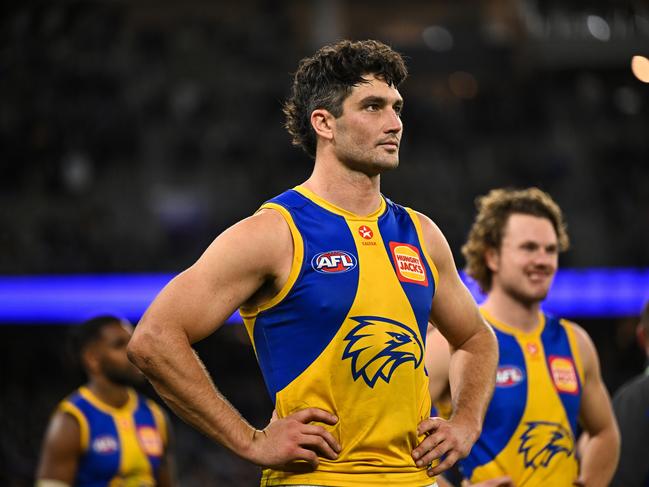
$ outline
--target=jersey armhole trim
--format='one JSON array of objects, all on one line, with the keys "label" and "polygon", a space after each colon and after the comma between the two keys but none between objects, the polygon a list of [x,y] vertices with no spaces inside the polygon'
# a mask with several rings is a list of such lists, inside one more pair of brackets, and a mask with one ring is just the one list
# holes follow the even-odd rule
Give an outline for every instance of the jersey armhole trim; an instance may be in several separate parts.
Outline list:
[{"label": "jersey armhole trim", "polygon": [[566,332],[568,339],[570,347],[572,351],[575,363],[581,384],[582,389],[584,385],[584,372],[582,360],[577,338],[574,330],[569,321],[560,318],[559,322]]},{"label": "jersey armhole trim", "polygon": [[88,422],[85,416],[78,407],[68,401],[64,401],[59,405],[58,410],[62,412],[67,413],[74,417],[77,421],[79,425],[80,429],[80,445],[83,452],[87,451],[89,443],[89,427]]},{"label": "jersey armhole trim", "polygon": [[438,289],[439,281],[439,274],[434,262],[430,256],[423,234],[419,217],[414,210],[409,208],[405,208],[411,219],[414,225],[420,245],[423,251],[426,260],[433,274],[435,289]]},{"label": "jersey armhole trim", "polygon": [[251,319],[255,317],[260,313],[273,307],[280,303],[288,294],[296,282],[301,270],[304,253],[304,245],[302,237],[289,211],[281,205],[274,203],[266,203],[260,207],[259,211],[266,209],[272,209],[278,212],[282,215],[289,227],[293,242],[293,257],[290,272],[285,284],[279,292],[268,301],[258,306],[249,308],[241,308],[240,311],[241,316],[246,319]]}]

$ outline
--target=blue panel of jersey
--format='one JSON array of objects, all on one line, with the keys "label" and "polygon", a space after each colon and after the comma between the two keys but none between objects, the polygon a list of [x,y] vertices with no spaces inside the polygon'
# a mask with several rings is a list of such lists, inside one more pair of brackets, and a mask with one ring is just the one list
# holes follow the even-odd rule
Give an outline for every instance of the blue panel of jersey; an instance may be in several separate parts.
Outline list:
[{"label": "blue panel of jersey", "polygon": [[[552,377],[549,360],[553,356],[558,356],[570,358],[575,362],[566,331],[557,318],[546,313],[545,316],[546,324],[541,336],[541,338],[545,352],[546,363],[548,367],[548,374]],[[566,417],[569,419],[574,437],[577,438],[578,428],[578,418],[581,399],[581,392],[582,386],[578,373],[575,373],[578,383],[577,393],[570,393],[557,391],[566,412]]]},{"label": "blue panel of jersey", "polygon": [[[119,436],[112,416],[99,410],[79,394],[75,393],[69,400],[73,404],[83,413],[87,420],[89,429],[89,438],[87,451],[80,459],[75,485],[87,487],[105,487],[114,477],[120,466],[120,453]],[[114,442],[117,447],[112,451],[108,448],[100,453],[93,449],[94,442],[103,443],[108,444]]]},{"label": "blue panel of jersey", "polygon": [[[271,200],[289,211],[303,239],[304,247],[304,256],[299,276],[293,287],[285,298],[275,306],[259,313],[256,319],[253,334],[258,359],[271,397],[274,401],[276,393],[284,388],[306,369],[326,347],[338,331],[354,301],[357,289],[360,261],[357,267],[347,272],[324,275],[311,267],[312,259],[321,252],[337,250],[352,254],[358,262],[356,247],[348,225],[344,218],[334,214],[312,202],[294,190],[289,190]],[[268,350],[273,350],[272,358]]]},{"label": "blue panel of jersey", "polygon": [[[483,435],[490,439],[493,451],[488,452],[481,449],[478,443],[473,447],[468,457],[461,461],[464,474],[467,478],[471,478],[473,471],[477,466],[485,464],[497,456],[500,451],[505,448],[520,422],[525,410],[527,400],[526,395],[528,388],[528,379],[523,352],[515,337],[492,327],[497,337],[499,346],[499,367],[515,366],[523,372],[523,380],[512,387],[499,387],[498,393],[494,395],[488,407],[484,423]],[[521,388],[526,394],[520,394]]]},{"label": "blue panel of jersey", "polygon": [[389,242],[407,243],[416,247],[419,251],[422,263],[425,267],[429,286],[399,281],[415,313],[421,336],[425,339],[428,325],[430,309],[435,288],[434,277],[418,238],[416,229],[408,212],[402,207],[385,198],[387,206],[386,211],[377,221],[386,251],[392,264],[396,265],[391,256]]}]

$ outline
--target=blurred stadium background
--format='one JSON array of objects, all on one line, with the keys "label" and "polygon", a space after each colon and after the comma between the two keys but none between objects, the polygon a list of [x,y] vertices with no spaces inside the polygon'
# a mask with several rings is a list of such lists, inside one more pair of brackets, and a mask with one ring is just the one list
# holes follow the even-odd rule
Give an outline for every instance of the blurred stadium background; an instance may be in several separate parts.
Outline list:
[{"label": "blurred stadium background", "polygon": [[[401,168],[383,178],[383,192],[394,200],[428,213],[445,232],[461,268],[460,250],[474,213],[473,199],[494,187],[537,185],[551,193],[565,210],[573,245],[560,263],[574,273],[618,271],[616,281],[599,274],[595,297],[601,305],[596,313],[576,306],[569,314],[591,332],[600,353],[605,381],[611,392],[642,368],[644,358],[634,341],[635,317],[649,289],[649,1],[528,0],[438,1],[332,0],[144,1],[9,1],[0,8],[0,286],[0,449],[0,486],[30,486],[47,418],[58,401],[84,379],[65,364],[64,349],[66,330],[82,317],[60,319],[45,312],[35,319],[29,300],[19,306],[19,289],[36,289],[35,276],[94,275],[99,286],[116,275],[128,278],[151,273],[164,280],[191,264],[218,233],[255,210],[262,201],[307,178],[312,162],[291,144],[282,126],[281,106],[298,60],[326,42],[341,38],[380,38],[407,56],[411,76],[400,89],[406,100]],[[196,346],[219,387],[254,425],[263,426],[272,408],[242,326],[232,324]],[[257,485],[259,472],[175,420],[179,474],[183,486]],[[52,283],[48,291],[51,307],[66,300],[65,289]],[[578,304],[589,290],[572,286],[568,298]],[[115,311],[125,312],[118,299],[111,303]]]}]

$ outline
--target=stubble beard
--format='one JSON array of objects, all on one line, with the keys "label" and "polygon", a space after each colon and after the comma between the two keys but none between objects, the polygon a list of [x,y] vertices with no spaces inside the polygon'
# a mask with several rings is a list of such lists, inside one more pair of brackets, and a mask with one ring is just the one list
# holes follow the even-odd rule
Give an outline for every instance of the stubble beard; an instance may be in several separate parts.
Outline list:
[{"label": "stubble beard", "polygon": [[145,381],[145,377],[136,369],[130,370],[122,369],[115,367],[105,366],[103,372],[106,377],[111,381],[119,385],[128,387],[142,385]]},{"label": "stubble beard", "polygon": [[399,158],[398,153],[391,157],[376,154],[375,151],[364,151],[360,148],[356,148],[355,150],[347,152],[343,154],[339,154],[338,157],[345,166],[354,171],[363,173],[369,176],[376,176],[395,169],[399,166]]},{"label": "stubble beard", "polygon": [[527,291],[522,286],[510,285],[503,285],[503,289],[510,298],[524,306],[525,308],[529,308],[539,304],[546,299],[549,292],[549,286],[544,290],[535,293]]}]

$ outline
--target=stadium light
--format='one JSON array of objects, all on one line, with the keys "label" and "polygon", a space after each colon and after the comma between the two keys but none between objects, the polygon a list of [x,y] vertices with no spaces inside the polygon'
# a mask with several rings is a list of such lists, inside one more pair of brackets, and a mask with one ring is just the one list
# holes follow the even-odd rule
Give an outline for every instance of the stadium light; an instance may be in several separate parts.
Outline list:
[{"label": "stadium light", "polygon": [[[112,313],[137,321],[157,294],[174,276],[170,274],[85,274],[81,275],[56,275],[0,276],[0,324],[67,324],[78,323],[98,313]],[[649,298],[649,269],[617,268],[563,269],[559,271],[544,307],[548,311],[567,318],[609,318],[639,315],[644,304]],[[482,301],[483,297],[474,281],[463,276],[465,282],[478,302]],[[241,318],[236,312],[227,322],[240,324]]]}]

